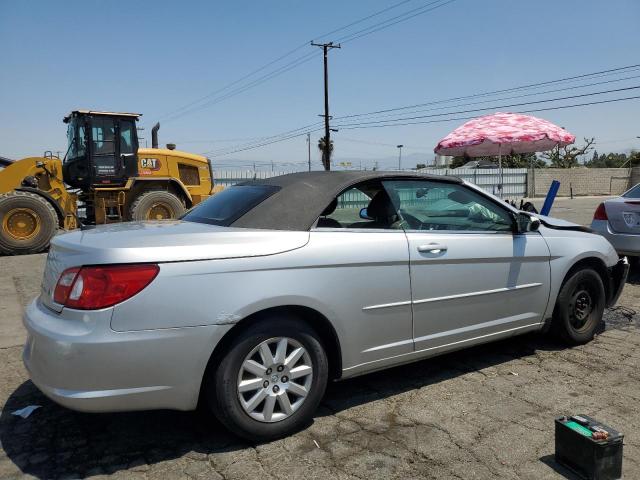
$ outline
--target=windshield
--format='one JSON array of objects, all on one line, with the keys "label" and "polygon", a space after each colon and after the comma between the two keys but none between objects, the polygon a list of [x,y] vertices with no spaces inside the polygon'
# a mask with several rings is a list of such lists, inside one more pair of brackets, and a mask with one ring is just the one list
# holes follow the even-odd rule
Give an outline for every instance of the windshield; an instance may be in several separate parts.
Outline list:
[{"label": "windshield", "polygon": [[640,184],[638,184],[623,194],[622,196],[626,198],[640,198]]},{"label": "windshield", "polygon": [[185,214],[181,219],[193,222],[224,226],[228,226],[243,215],[280,189],[280,187],[268,185],[242,185],[229,187],[206,200],[195,207]]},{"label": "windshield", "polygon": [[67,161],[84,156],[86,151],[85,142],[85,129],[83,124],[78,118],[72,118],[69,123],[67,129],[68,151],[67,149],[66,161]]}]

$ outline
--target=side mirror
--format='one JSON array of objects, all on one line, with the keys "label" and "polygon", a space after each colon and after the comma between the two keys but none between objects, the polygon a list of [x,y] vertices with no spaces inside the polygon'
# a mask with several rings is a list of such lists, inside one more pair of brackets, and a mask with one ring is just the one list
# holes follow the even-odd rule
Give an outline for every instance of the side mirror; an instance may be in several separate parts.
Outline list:
[{"label": "side mirror", "polygon": [[534,217],[531,217],[530,219],[529,230],[532,231],[537,231],[539,228],[541,224],[541,222],[538,218]]},{"label": "side mirror", "polygon": [[537,231],[541,224],[540,220],[536,217],[532,216],[522,212],[518,212],[516,221],[518,233],[525,233],[531,231]]},{"label": "side mirror", "polygon": [[359,213],[359,217],[362,219],[369,220],[373,220],[373,218],[369,217],[367,212],[367,208],[362,208]]}]

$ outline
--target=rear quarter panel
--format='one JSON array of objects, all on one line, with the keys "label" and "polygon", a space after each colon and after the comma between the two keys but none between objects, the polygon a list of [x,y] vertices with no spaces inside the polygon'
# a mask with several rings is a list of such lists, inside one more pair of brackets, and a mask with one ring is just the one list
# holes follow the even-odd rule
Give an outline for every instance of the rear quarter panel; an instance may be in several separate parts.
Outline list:
[{"label": "rear quarter panel", "polygon": [[[340,340],[344,367],[379,359],[383,355],[406,353],[412,349],[412,333],[408,255],[405,236],[402,231],[389,231],[385,233],[367,233],[356,242],[346,238],[344,233],[312,232],[309,243],[302,248],[283,253],[258,257],[184,262],[163,263],[158,277],[142,292],[114,308],[111,324],[113,331],[123,331],[233,324],[257,312],[273,307],[292,305],[312,308],[326,317],[332,324]],[[393,309],[366,311],[363,306],[402,302]],[[392,345],[382,353],[374,348],[383,344]]]}]

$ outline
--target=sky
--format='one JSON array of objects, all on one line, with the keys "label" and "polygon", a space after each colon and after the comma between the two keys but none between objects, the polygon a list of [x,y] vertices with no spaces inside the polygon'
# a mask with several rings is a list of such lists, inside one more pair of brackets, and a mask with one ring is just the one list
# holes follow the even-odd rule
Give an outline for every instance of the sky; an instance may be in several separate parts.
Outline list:
[{"label": "sky", "polygon": [[[150,143],[150,127],[160,119],[160,143],[176,143],[181,150],[207,154],[217,169],[303,169],[307,163],[306,129],[300,128],[320,122],[323,111],[323,70],[321,49],[305,44],[311,41],[334,41],[405,12],[426,12],[351,41],[329,52],[329,82],[332,123],[339,131],[332,133],[336,169],[343,161],[362,168],[398,166],[398,144],[403,144],[402,167],[433,162],[433,146],[464,120],[375,128],[348,128],[344,125],[405,116],[402,111],[346,119],[338,117],[416,104],[433,102],[640,64],[640,0],[454,0],[439,7],[446,0],[328,0],[317,2],[296,0],[140,1],[69,0],[64,2],[0,0],[0,155],[15,159],[66,149],[64,115],[77,108],[141,113],[141,144]],[[640,150],[639,99],[625,101],[533,113],[566,128],[578,138],[595,137],[598,153]],[[412,115],[429,115],[625,88],[629,90],[501,110],[513,111],[640,96],[640,66],[612,75],[554,85],[561,92],[500,101],[501,96],[474,107],[461,102],[436,104],[440,110]],[[312,168],[321,169],[317,141],[324,134],[319,130],[311,132]],[[292,51],[296,51],[229,88],[224,87]],[[429,118],[438,120],[491,113],[497,109]],[[390,10],[329,35],[324,34],[386,9]],[[302,63],[269,79],[261,78],[286,67],[299,58]],[[236,151],[294,135],[298,136],[261,147]],[[260,141],[255,140],[294,131],[282,136]],[[479,96],[466,103],[487,100]],[[610,81],[589,87],[580,85]]]}]

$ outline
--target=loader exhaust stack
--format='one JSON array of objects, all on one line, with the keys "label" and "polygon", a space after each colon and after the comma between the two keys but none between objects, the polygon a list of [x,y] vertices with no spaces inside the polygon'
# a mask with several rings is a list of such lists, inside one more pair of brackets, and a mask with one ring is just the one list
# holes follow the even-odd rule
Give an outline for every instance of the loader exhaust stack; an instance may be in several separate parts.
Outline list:
[{"label": "loader exhaust stack", "polygon": [[157,133],[160,127],[160,123],[158,121],[152,128],[152,133],[151,131],[152,137],[152,148],[157,149],[158,147],[158,133]]}]

